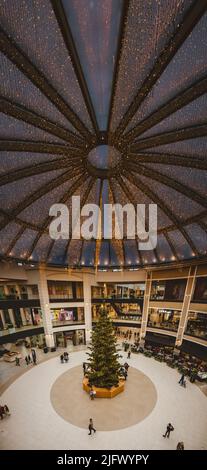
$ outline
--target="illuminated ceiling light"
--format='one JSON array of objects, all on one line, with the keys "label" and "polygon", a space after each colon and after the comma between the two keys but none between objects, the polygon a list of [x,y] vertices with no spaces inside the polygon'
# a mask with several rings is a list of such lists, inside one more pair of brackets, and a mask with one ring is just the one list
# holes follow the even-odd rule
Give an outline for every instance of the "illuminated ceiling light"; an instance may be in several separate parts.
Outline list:
[{"label": "illuminated ceiling light", "polygon": [[175,260],[175,256],[171,256],[171,260],[174,261]]},{"label": "illuminated ceiling light", "polygon": [[192,254],[193,258],[195,255],[195,253],[193,251]]}]

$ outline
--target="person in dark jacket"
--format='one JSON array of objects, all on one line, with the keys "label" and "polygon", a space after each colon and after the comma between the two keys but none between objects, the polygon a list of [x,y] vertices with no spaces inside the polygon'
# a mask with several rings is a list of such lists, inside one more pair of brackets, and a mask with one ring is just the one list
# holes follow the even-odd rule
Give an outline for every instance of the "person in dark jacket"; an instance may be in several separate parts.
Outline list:
[{"label": "person in dark jacket", "polygon": [[96,433],[96,429],[94,427],[92,418],[90,418],[88,427],[89,431],[89,433],[87,434],[92,435],[92,432],[93,430],[95,434]]},{"label": "person in dark jacket", "polygon": [[184,385],[185,378],[185,374],[183,373],[181,376],[181,377],[178,383],[181,385]]},{"label": "person in dark jacket", "polygon": [[32,356],[33,364],[36,365],[36,353],[34,349],[32,349],[31,352],[32,352]]},{"label": "person in dark jacket", "polygon": [[171,423],[168,423],[166,431],[164,435],[163,436],[165,439],[166,437],[169,438],[170,436],[170,432],[175,430],[174,429],[174,428]]},{"label": "person in dark jacket", "polygon": [[182,442],[178,442],[176,449],[177,450],[184,450],[184,443]]},{"label": "person in dark jacket", "polygon": [[61,353],[60,358],[61,363],[64,363],[64,355],[62,354]]}]

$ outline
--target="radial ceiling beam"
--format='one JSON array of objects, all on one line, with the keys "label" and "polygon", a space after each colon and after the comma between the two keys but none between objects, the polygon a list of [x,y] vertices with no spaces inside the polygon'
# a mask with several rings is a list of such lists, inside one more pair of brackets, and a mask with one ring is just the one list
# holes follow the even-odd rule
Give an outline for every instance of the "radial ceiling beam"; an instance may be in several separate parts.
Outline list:
[{"label": "radial ceiling beam", "polygon": [[[113,204],[117,204],[116,193],[113,186],[112,180],[110,178],[109,183],[109,190],[111,191],[113,202]],[[125,250],[124,241],[123,239],[121,240],[117,240],[121,243],[122,249],[122,259],[121,259],[123,267],[126,263],[126,257]]]},{"label": "radial ceiling beam", "polygon": [[147,184],[143,183],[137,175],[136,176],[136,177],[129,171],[124,170],[123,174],[127,180],[137,187],[140,190],[148,196],[148,198],[152,200],[167,216],[171,221],[172,219],[173,224],[182,234],[195,254],[198,255],[198,252],[194,244],[183,227],[183,225],[181,222],[164,202],[164,201],[159,198],[159,196],[154,193]]},{"label": "radial ceiling beam", "polygon": [[[80,207],[80,213],[82,209],[82,208],[85,204],[90,193],[96,180],[94,177],[91,177],[89,181],[89,183],[86,191],[82,199]],[[65,249],[63,258],[65,262],[67,255],[68,251],[72,237],[71,235],[70,237],[67,244]],[[70,230],[70,236],[72,232]]]},{"label": "radial ceiling beam", "polygon": [[202,95],[207,92],[207,77],[205,77],[184,90],[178,94],[154,112],[149,115],[126,134],[124,136],[124,141],[128,143],[132,141],[141,134],[145,132],[169,116],[188,104]]},{"label": "radial ceiling beam", "polygon": [[84,124],[66,102],[49,82],[42,72],[40,72],[37,68],[15,43],[6,33],[1,27],[0,30],[0,49],[19,69],[24,75],[28,77],[33,84],[41,90],[41,91],[56,107],[71,123],[80,133],[83,136],[89,141],[91,140],[91,135],[89,131]]},{"label": "radial ceiling beam", "polygon": [[164,235],[168,244],[169,245],[174,257],[175,257],[175,260],[178,261],[178,257],[177,254],[176,249],[172,241],[169,237],[167,231],[166,232],[165,230]]},{"label": "radial ceiling beam", "polygon": [[189,35],[202,16],[205,12],[207,8],[207,0],[195,0],[193,4],[189,9],[185,15],[182,22],[178,25],[176,30],[174,34],[166,45],[157,59],[151,71],[147,76],[137,94],[134,98],[131,104],[122,119],[116,131],[116,139],[118,139],[120,135],[124,130],[127,125],[134,115],[142,102],[149,93],[152,88],[173,58],[178,50]]},{"label": "radial ceiling beam", "polygon": [[61,126],[38,114],[33,111],[31,111],[26,108],[3,97],[0,97],[0,111],[7,115],[14,117],[16,119],[21,120],[25,122],[49,133],[59,138],[64,140],[77,147],[84,148],[85,144],[83,140],[81,140],[80,136],[75,134]]},{"label": "radial ceiling beam", "polygon": [[86,151],[81,151],[80,149],[72,148],[68,145],[52,143],[48,142],[42,142],[22,140],[14,140],[0,139],[0,151],[22,152],[41,153],[45,153],[57,155],[63,155],[68,157],[69,159],[74,156],[84,157]]},{"label": "radial ceiling beam", "polygon": [[[0,187],[18,180],[35,175],[41,174],[52,171],[62,168],[68,168],[69,166],[69,160],[65,158],[63,159],[57,159],[49,161],[36,164],[19,169],[16,169],[8,173],[6,173],[2,175],[0,175]],[[77,158],[72,160],[73,163],[77,163],[77,167],[80,167],[79,163],[77,159],[79,159],[79,157],[74,157]]]},{"label": "radial ceiling beam", "polygon": [[[82,174],[80,176],[71,186],[64,194],[58,203],[61,204],[65,204],[68,199],[68,198],[72,196],[74,191],[76,191],[78,187],[86,181],[88,177],[88,175]],[[39,230],[37,235],[32,245],[28,254],[28,258],[31,258],[33,252],[40,238],[46,230],[48,226],[51,221],[51,217],[47,216],[42,225],[37,229]]]},{"label": "radial ceiling beam", "polygon": [[163,153],[151,153],[145,152],[147,153],[128,154],[129,161],[136,164],[143,163],[154,163],[179,166],[193,168],[204,170],[207,170],[207,162],[205,158],[200,157],[196,155],[195,157],[184,155],[173,154]]},{"label": "radial ceiling beam", "polygon": [[207,199],[205,199],[202,195],[191,189],[191,188],[169,176],[167,176],[151,168],[146,168],[143,164],[141,165],[131,164],[129,161],[126,167],[136,172],[140,175],[142,175],[157,181],[175,190],[184,195],[190,199],[193,200],[202,206],[207,208]]},{"label": "radial ceiling beam", "polygon": [[6,257],[8,257],[10,254],[13,248],[17,242],[20,237],[21,237],[25,230],[25,228],[26,227],[22,226],[15,237],[14,237],[6,251],[4,255]]},{"label": "radial ceiling beam", "polygon": [[110,100],[109,113],[107,127],[107,131],[109,134],[110,130],[110,127],[114,102],[115,97],[118,78],[119,73],[120,61],[123,46],[124,40],[125,30],[127,22],[128,12],[129,10],[130,0],[123,0],[122,13],[120,23],[118,40],[117,51],[115,62],[113,77],[113,81],[112,85],[111,96]]},{"label": "radial ceiling beam", "polygon": [[73,177],[78,176],[83,173],[83,169],[76,168],[74,169],[72,165],[69,170],[69,167],[66,172],[63,173],[57,177],[53,179],[37,190],[29,196],[28,196],[15,207],[15,209],[5,216],[3,220],[0,223],[0,230],[5,227],[7,223],[15,218],[23,211],[37,200],[55,188],[60,186],[68,180],[69,180]]},{"label": "radial ceiling beam", "polygon": [[[79,182],[78,186],[75,184],[73,185],[67,193],[67,199],[72,196],[73,196],[75,191],[83,184],[83,180],[81,179]],[[83,199],[81,203],[81,207],[80,210],[81,210],[91,190],[93,183],[94,179],[92,178],[91,177],[89,185],[87,189]],[[46,263],[48,263],[49,258],[55,242],[57,240],[51,240],[51,242],[48,249],[46,259]],[[72,231],[70,231],[70,237],[66,246],[63,258],[63,263],[65,260],[65,253],[67,253],[72,237]],[[65,195],[64,195],[60,202],[60,203],[64,204],[66,202],[65,197]],[[88,176],[84,179],[86,180]]]},{"label": "radial ceiling beam", "polygon": [[136,141],[135,143],[131,144],[130,149],[131,152],[137,152],[137,151],[154,147],[185,140],[207,136],[207,124],[200,125],[196,125],[191,127],[187,127],[169,132],[162,133],[140,140]]},{"label": "radial ceiling beam", "polygon": [[[130,202],[131,203],[132,203],[135,209],[135,213],[136,212],[137,206],[137,204],[135,200],[133,195],[132,195],[130,190],[126,186],[121,176],[119,176],[118,175],[117,180],[123,192],[126,196]],[[138,238],[136,237],[135,239],[137,247],[138,256],[142,265],[144,265],[143,258],[141,251],[142,250],[139,250]],[[126,257],[125,255],[125,259],[126,261]]]},{"label": "radial ceiling beam", "polygon": [[87,85],[82,68],[73,38],[63,5],[61,0],[57,1],[58,0],[50,0],[58,23],[64,40],[65,44],[73,65],[80,88],[90,117],[96,134],[98,137],[99,130],[95,112],[93,106],[92,102]]},{"label": "radial ceiling beam", "polygon": [[[101,223],[101,236],[102,234],[102,196],[103,184],[103,180],[100,180],[99,198],[98,205],[101,210],[101,217],[99,217],[98,224],[98,234],[96,235],[99,235],[99,226]],[[102,240],[102,235],[101,238],[98,238],[97,236],[95,247],[95,254],[94,258],[95,262],[95,266],[97,267],[99,263],[99,259],[101,246]],[[79,260],[79,265],[80,263],[80,258]]]}]

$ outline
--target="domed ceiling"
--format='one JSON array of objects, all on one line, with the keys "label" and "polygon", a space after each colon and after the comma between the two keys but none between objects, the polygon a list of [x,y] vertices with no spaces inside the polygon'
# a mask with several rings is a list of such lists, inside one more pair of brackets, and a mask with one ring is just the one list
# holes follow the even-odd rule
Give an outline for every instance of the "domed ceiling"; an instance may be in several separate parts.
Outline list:
[{"label": "domed ceiling", "polygon": [[[1,22],[0,48],[1,52],[0,195],[0,258],[71,266],[134,267],[181,262],[194,259],[207,259],[207,71],[207,0],[53,0],[0,0]],[[51,240],[48,230],[51,219],[49,211],[51,205],[60,202],[71,208],[71,195],[81,195],[81,204],[94,203],[101,205],[107,203],[158,204],[158,240],[156,250],[140,251],[138,239],[108,240]]]}]

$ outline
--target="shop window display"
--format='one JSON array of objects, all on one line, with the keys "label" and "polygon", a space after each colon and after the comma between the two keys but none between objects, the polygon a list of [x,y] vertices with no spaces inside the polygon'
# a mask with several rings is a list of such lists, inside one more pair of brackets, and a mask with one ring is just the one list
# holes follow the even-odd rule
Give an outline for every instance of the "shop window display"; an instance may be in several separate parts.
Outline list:
[{"label": "shop window display", "polygon": [[54,326],[59,324],[63,325],[64,324],[79,323],[83,323],[84,321],[84,308],[82,307],[74,307],[70,309],[58,308],[60,309],[51,309],[51,318]]},{"label": "shop window display", "polygon": [[131,283],[122,284],[112,283],[108,283],[101,285],[92,287],[92,297],[93,299],[97,298],[126,299],[143,299],[144,295],[145,288],[145,284],[143,283],[135,283],[137,284]]},{"label": "shop window display", "polygon": [[[142,314],[140,305],[135,303],[131,304],[113,303],[111,304],[103,304],[106,309],[109,316],[114,320],[121,321],[119,320],[131,321],[135,321],[141,324],[141,320]],[[98,304],[92,306],[92,318],[95,322],[99,317],[101,308],[103,308],[103,305]]]},{"label": "shop window display", "polygon": [[201,302],[203,303],[207,303],[207,277],[200,277],[196,279],[195,287],[193,297],[193,301]]},{"label": "shop window display", "polygon": [[156,300],[177,301],[182,301],[184,297],[186,285],[186,280],[184,279],[176,279],[176,280],[154,281],[152,283],[151,291],[150,300]]},{"label": "shop window display", "polygon": [[151,308],[150,310],[149,308],[148,322],[147,326],[150,327],[164,329],[172,331],[177,331],[179,323],[180,317],[181,312],[177,310],[163,309],[155,309]]},{"label": "shop window display", "polygon": [[49,298],[52,299],[70,299],[83,298],[83,285],[81,282],[53,281],[48,281],[48,286]]},{"label": "shop window display", "polygon": [[198,337],[207,340],[207,313],[189,312],[188,317],[187,326],[186,324],[185,334],[188,335]]}]

